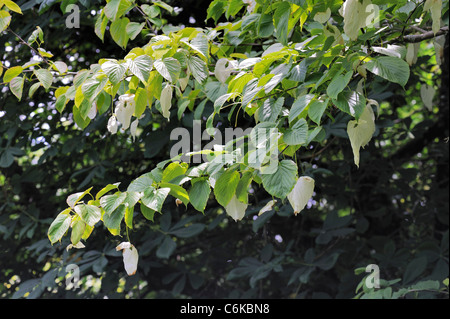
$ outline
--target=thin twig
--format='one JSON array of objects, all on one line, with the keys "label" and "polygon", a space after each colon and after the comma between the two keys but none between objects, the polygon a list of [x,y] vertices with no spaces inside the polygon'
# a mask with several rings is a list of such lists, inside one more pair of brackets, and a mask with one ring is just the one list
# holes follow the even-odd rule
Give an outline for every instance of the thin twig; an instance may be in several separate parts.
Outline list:
[{"label": "thin twig", "polygon": [[29,47],[35,54],[39,55],[46,64],[51,65],[45,57],[41,55],[42,54],[30,45],[16,33],[12,30],[9,28],[6,30],[11,33],[19,39],[21,43]]}]

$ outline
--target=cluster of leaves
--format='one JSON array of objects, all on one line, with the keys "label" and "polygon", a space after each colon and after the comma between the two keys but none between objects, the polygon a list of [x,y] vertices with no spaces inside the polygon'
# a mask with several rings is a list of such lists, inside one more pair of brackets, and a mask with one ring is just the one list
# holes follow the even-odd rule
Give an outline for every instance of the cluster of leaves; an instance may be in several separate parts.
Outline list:
[{"label": "cluster of leaves", "polygon": [[[215,264],[227,245],[210,257],[212,246],[198,248],[194,239],[205,237],[214,230],[217,238],[242,238],[250,226],[255,234],[262,232],[264,238],[254,243],[242,242],[237,245],[237,256],[242,257],[226,277],[228,282],[247,276],[249,288],[245,293],[242,286],[228,292],[230,296],[256,296],[266,290],[274,291],[273,296],[304,296],[312,291],[299,289],[304,285],[311,285],[314,276],[334,268],[345,278],[356,265],[351,260],[360,254],[351,238],[365,239],[365,246],[381,247],[390,245],[386,238],[378,242],[368,233],[369,223],[364,206],[374,199],[362,200],[372,194],[363,193],[367,171],[353,179],[351,162],[360,166],[360,150],[384,127],[390,127],[387,118],[398,119],[383,103],[390,94],[406,89],[411,80],[410,66],[418,53],[399,45],[393,45],[405,31],[389,27],[390,22],[405,25],[416,16],[423,17],[423,27],[430,23],[435,34],[442,31],[436,29],[436,4],[412,5],[404,0],[392,5],[385,1],[256,1],[252,2],[215,0],[208,6],[207,17],[217,23],[224,15],[227,21],[205,29],[174,26],[165,29],[164,35],[153,35],[145,45],[133,47],[123,58],[106,57],[72,75],[63,61],[51,61],[52,54],[41,48],[45,34],[38,27],[24,43],[43,60],[7,68],[2,80],[20,101],[25,82],[38,81],[29,88],[30,99],[40,86],[50,91],[55,76],[73,75],[72,85],[60,85],[54,91],[54,109],[63,114],[71,111],[76,126],[89,132],[104,131],[106,117],[118,115],[113,103],[118,96],[134,97],[134,108],[127,116],[139,120],[138,141],[145,141],[150,151],[159,126],[168,132],[170,123],[185,123],[190,119],[203,119],[210,134],[222,120],[254,127],[246,143],[254,142],[257,129],[277,129],[277,170],[264,175],[267,150],[260,162],[251,161],[248,153],[241,157],[232,155],[236,148],[187,154],[191,156],[208,154],[210,161],[197,166],[181,162],[181,156],[152,163],[153,168],[137,178],[116,179],[92,193],[93,187],[71,194],[66,201],[69,207],[63,210],[50,225],[48,234],[51,244],[61,241],[71,227],[70,247],[80,248],[81,240],[88,240],[101,220],[112,236],[126,235],[144,259],[152,253],[172,266],[172,273],[159,270],[162,264],[142,262],[143,274],[162,273],[163,286],[174,282],[172,292],[175,296],[186,290],[187,279],[193,291],[203,287],[203,295],[212,292],[205,279],[213,276],[212,270],[193,265],[201,259]],[[102,9],[95,21],[95,34],[104,41],[107,27],[114,42],[123,48],[141,33],[150,32],[161,9],[174,14],[174,8],[158,1],[142,5],[126,0],[111,0]],[[299,179],[299,174],[313,177],[319,187],[316,195],[315,216],[309,217],[316,228],[303,226],[304,218],[287,228],[284,218],[293,218],[292,202],[302,193],[291,193]],[[117,256],[106,246],[89,264],[97,272],[103,272],[106,256]],[[5,167],[9,167],[22,150],[8,146],[1,156]],[[350,161],[340,147],[333,147],[333,141],[339,138],[350,141],[354,161]],[[388,25],[381,27],[369,19],[365,8],[372,5],[380,8],[378,22],[387,21]],[[334,188],[328,185],[342,185],[342,174],[359,186],[358,191]],[[133,8],[142,13],[145,22],[131,22],[127,16]],[[183,267],[172,259],[178,247],[186,247],[184,255],[177,251],[177,258],[192,261]],[[84,189],[99,171],[93,169],[77,189]],[[226,214],[243,223],[230,232]],[[301,237],[291,235],[299,229],[308,240],[299,250],[297,245]],[[377,220],[370,228],[376,234],[378,219],[387,213],[389,203],[384,210],[373,216]],[[440,278],[445,275],[439,262],[430,275]],[[444,261],[449,248],[441,247],[438,259]],[[382,185],[391,177],[382,175],[373,185]],[[343,296],[354,280],[339,289]],[[433,265],[426,263],[415,279]],[[246,249],[261,253],[244,257]],[[189,214],[190,206],[204,214]],[[395,85],[390,92],[385,85],[388,81]],[[366,12],[355,19],[354,10]],[[312,297],[321,297],[319,290],[313,290]],[[243,218],[263,211],[252,220]],[[403,285],[408,285],[413,281],[407,276]],[[148,232],[145,220],[153,221]],[[170,197],[176,198],[176,206],[168,201]],[[118,188],[123,184],[128,185],[125,191]],[[328,148],[327,157],[319,155]],[[288,282],[286,288],[276,282]],[[442,11],[448,12],[447,0]],[[388,253],[374,258],[382,260]],[[302,215],[308,223],[308,213]],[[185,217],[181,207],[188,210]],[[311,159],[313,165],[302,160]],[[272,240],[267,238],[270,229]]]},{"label": "cluster of leaves", "polygon": [[[367,105],[362,92],[346,88],[357,68],[362,66],[388,80],[405,85],[409,77],[409,68],[406,62],[396,57],[371,58],[355,47],[348,49],[345,56],[337,56],[345,47],[341,42],[342,34],[325,34],[326,27],[319,23],[315,25],[321,32],[299,43],[287,44],[288,25],[303,24],[301,17],[312,11],[313,7],[305,3],[301,6],[287,2],[280,2],[278,7],[267,4],[255,6],[263,13],[275,18],[266,28],[277,29],[276,37],[278,41],[262,52],[261,57],[250,58],[232,48],[252,36],[248,41],[255,39],[262,31],[252,33],[247,31],[257,29],[263,19],[261,14],[254,13],[234,23],[227,23],[206,32],[190,27],[152,38],[143,48],[133,48],[123,60],[103,59],[89,69],[79,71],[74,78],[72,87],[60,87],[55,93],[57,110],[61,112],[69,101],[74,100],[73,114],[75,122],[83,129],[89,124],[91,108],[97,108],[101,114],[111,107],[111,101],[116,95],[133,94],[135,105],[132,115],[139,119],[155,99],[155,107],[164,117],[169,119],[174,87],[177,94],[178,106],[177,115],[180,119],[188,107],[193,108],[197,99],[203,103],[209,99],[214,103],[214,110],[206,121],[206,129],[213,129],[215,116],[230,105],[226,102],[232,99],[235,110],[238,105],[250,116],[256,117],[260,123],[254,128],[277,128],[284,133],[279,139],[280,151],[285,147],[284,154],[292,156],[302,146],[306,146],[318,136],[323,138],[321,120],[328,106],[335,106],[358,119]],[[214,193],[218,202],[224,207],[229,204],[234,194],[245,205],[247,188],[253,180],[263,184],[268,193],[282,199],[292,190],[296,181],[298,168],[292,160],[281,160],[276,173],[260,175],[262,165],[251,166],[245,159],[238,163],[221,153],[218,158],[195,170],[194,176],[186,172],[188,168],[174,162],[162,171],[167,162],[159,163],[158,170],[134,180],[141,187],[128,189],[127,193],[115,194],[118,199],[115,204],[107,207],[107,202],[101,202],[101,196],[96,196],[97,204],[109,216],[123,203],[128,204],[131,217],[135,203],[139,202],[153,211],[161,211],[162,205],[169,192],[187,205],[190,197],[180,185],[195,177],[191,182],[195,208],[203,211],[210,192],[209,182],[204,180],[208,175],[218,181]],[[244,6],[243,2],[230,3],[229,7],[221,7],[214,1],[209,8],[208,17],[218,18],[222,13],[237,12]],[[119,1],[113,8],[111,2],[101,11],[109,18],[114,19],[113,24],[128,8],[128,1],[118,13]],[[209,79],[210,54],[215,54],[217,62],[213,71],[215,78]],[[294,99],[287,115],[281,112],[285,104],[285,95]],[[125,216],[125,208],[117,210],[116,228]],[[217,45],[213,40],[219,36],[219,32],[223,32],[223,37]],[[119,32],[125,37],[127,28],[118,28]],[[52,242],[59,240],[61,236],[49,236]],[[322,74],[319,70],[323,66],[331,67]],[[95,213],[97,223],[103,214],[99,212]],[[62,235],[67,229],[56,231],[57,235]],[[369,141],[373,132],[363,138]],[[289,127],[284,127],[285,120],[289,121]],[[231,31],[237,38],[230,39]],[[57,230],[60,223],[54,223]],[[113,17],[110,12],[118,12]],[[365,135],[356,133],[350,136]],[[223,164],[230,166],[227,170]],[[124,200],[132,197],[130,202]]]}]

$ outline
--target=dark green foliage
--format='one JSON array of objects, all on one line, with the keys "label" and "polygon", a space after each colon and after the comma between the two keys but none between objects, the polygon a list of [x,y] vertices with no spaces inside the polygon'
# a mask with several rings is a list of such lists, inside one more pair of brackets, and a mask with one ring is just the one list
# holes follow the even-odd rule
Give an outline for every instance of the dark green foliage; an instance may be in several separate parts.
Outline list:
[{"label": "dark green foliage", "polygon": [[[107,130],[108,112],[98,116],[82,131],[74,126],[71,108],[58,113],[44,88],[39,88],[30,99],[27,93],[32,84],[26,81],[21,102],[9,91],[1,91],[0,105],[0,298],[137,298],[354,298],[448,298],[448,258],[449,254],[448,157],[448,33],[441,67],[437,72],[434,48],[424,48],[404,88],[370,73],[365,88],[366,97],[380,101],[382,111],[376,121],[376,132],[369,145],[361,151],[361,166],[356,168],[346,130],[350,115],[337,111],[340,107],[326,109],[322,124],[323,129],[308,148],[295,153],[300,173],[315,178],[315,194],[305,210],[295,217],[287,199],[278,201],[272,210],[258,217],[259,210],[272,198],[261,184],[253,183],[248,198],[249,206],[242,221],[234,222],[211,195],[207,201],[207,183],[200,178],[194,191],[203,195],[194,206],[175,203],[176,190],[172,189],[160,213],[136,204],[131,230],[122,222],[122,237],[114,236],[100,222],[83,248],[66,250],[71,236],[66,236],[52,246],[47,237],[48,228],[57,215],[67,207],[66,196],[93,187],[91,194],[95,194],[107,185],[119,182],[120,191],[126,191],[131,181],[156,168],[158,163],[169,158],[169,150],[172,144],[168,137],[173,128],[181,126],[190,129],[191,118],[208,118],[215,106],[208,100],[199,114],[188,110],[183,117],[172,116],[170,123],[154,108],[145,110],[140,126],[144,130],[134,142],[127,134],[110,135]],[[54,1],[18,1],[25,16],[12,20],[10,28],[25,40],[38,24],[44,31],[45,50],[53,52],[54,60],[66,61],[75,71],[86,67],[104,57],[122,59],[125,53],[107,34],[102,42],[94,32],[95,19],[89,12],[100,7],[99,1],[81,1],[81,29],[64,28],[65,16]],[[190,15],[203,26],[210,1],[167,1],[170,5],[184,8],[178,20],[166,12],[168,21],[188,25]],[[139,252],[138,272],[133,276],[127,276],[123,268],[122,254],[114,248],[128,237]],[[3,61],[18,61],[29,57],[29,48],[17,45],[15,36],[7,33],[0,37]],[[256,125],[247,114],[228,108],[216,115],[215,120],[243,127]],[[381,289],[369,289],[360,285],[366,275],[365,266],[376,263],[380,269]],[[431,113],[424,107],[420,94],[420,84],[426,82],[437,88],[436,106]],[[80,266],[81,280],[79,289],[67,289],[65,279],[68,264]],[[286,42],[284,12],[280,5],[275,23],[282,26],[277,32],[280,42]],[[126,214],[124,205],[118,204],[105,223],[115,223],[113,214]],[[222,12],[208,14],[207,24],[223,19]],[[308,74],[301,80],[318,82],[323,74]],[[132,46],[142,46],[149,40],[138,34]],[[229,43],[241,43],[244,39],[230,35]],[[213,8],[226,8],[221,0],[216,0]],[[258,48],[240,46],[241,54]],[[325,1],[333,8],[339,8],[338,1]],[[351,91],[335,92],[338,99]],[[231,8],[229,12],[236,14],[245,9]],[[49,91],[64,85],[58,80]],[[139,184],[135,182],[128,190],[138,190]],[[19,50],[2,52],[9,45]],[[304,6],[307,1],[289,1]],[[273,31],[264,33],[267,37],[275,35]],[[443,15],[448,25],[448,12]]]}]

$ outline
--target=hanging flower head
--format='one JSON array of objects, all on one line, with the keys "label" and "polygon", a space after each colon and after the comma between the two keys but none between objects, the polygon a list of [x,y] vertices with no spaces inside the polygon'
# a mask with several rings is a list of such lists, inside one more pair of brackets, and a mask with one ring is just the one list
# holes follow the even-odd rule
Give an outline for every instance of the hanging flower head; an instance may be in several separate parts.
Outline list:
[{"label": "hanging flower head", "polygon": [[118,120],[122,125],[122,130],[126,130],[130,126],[131,120],[131,118],[135,110],[135,107],[134,94],[125,94],[120,96],[119,95],[119,100],[116,104],[115,113]]},{"label": "hanging flower head", "polygon": [[315,181],[311,177],[307,176],[301,176],[298,180],[292,191],[287,195],[288,199],[294,210],[294,214],[296,215],[303,210],[306,205],[313,194]]},{"label": "hanging flower head", "polygon": [[130,276],[135,274],[137,269],[138,259],[138,253],[136,248],[129,242],[123,242],[116,247],[116,251],[122,250],[124,266],[127,273]]},{"label": "hanging flower head", "polygon": [[118,125],[117,119],[115,115],[113,115],[109,118],[107,126],[108,131],[112,134],[116,134],[117,133]]},{"label": "hanging flower head", "polygon": [[135,111],[135,94],[126,94],[119,96],[119,100],[116,102],[114,113],[109,119],[107,127],[109,131],[113,134],[117,134],[118,125],[121,124],[121,131],[124,131],[129,128],[133,139],[133,141],[136,136],[136,132],[138,123],[138,119],[136,119],[131,123],[131,119]]}]

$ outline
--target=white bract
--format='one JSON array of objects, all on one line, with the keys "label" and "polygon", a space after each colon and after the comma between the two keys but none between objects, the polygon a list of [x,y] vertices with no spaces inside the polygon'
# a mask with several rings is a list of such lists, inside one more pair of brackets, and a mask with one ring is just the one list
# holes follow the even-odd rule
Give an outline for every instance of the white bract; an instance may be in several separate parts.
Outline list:
[{"label": "white bract", "polygon": [[308,176],[301,176],[297,181],[293,189],[288,195],[287,197],[290,203],[294,210],[294,214],[296,215],[303,210],[306,205],[311,198],[313,194],[315,183],[314,179]]},{"label": "white bract", "polygon": [[427,0],[424,5],[424,7],[423,11],[430,11],[432,19],[432,30],[435,35],[438,31],[439,31],[441,23],[442,2],[442,0]]},{"label": "white bract", "polygon": [[442,36],[435,37],[433,42],[435,50],[436,57],[436,61],[439,66],[440,64],[441,66],[444,55],[445,37],[446,39],[445,35],[440,35]]},{"label": "white bract", "polygon": [[417,62],[419,47],[420,49],[420,43],[409,43],[407,46],[407,51],[405,59],[406,61],[410,66],[416,63]]},{"label": "white bract", "polygon": [[122,124],[122,130],[126,130],[130,126],[131,120],[131,118],[135,110],[135,107],[134,94],[127,94],[119,96],[119,100],[116,104],[115,113],[116,116],[118,121]]},{"label": "white bract", "polygon": [[314,20],[318,22],[323,24],[327,22],[331,16],[331,8],[330,10],[329,6],[325,12],[319,12],[314,16]]},{"label": "white bract", "polygon": [[360,148],[366,146],[371,139],[375,131],[375,116],[371,106],[372,103],[367,104],[359,120],[353,120],[349,121],[347,127],[347,131],[351,144],[354,156],[354,160],[355,164],[359,167],[360,154]]},{"label": "white bract", "polygon": [[277,201],[278,200],[273,200],[269,201],[263,208],[262,207],[258,214],[258,216],[259,216],[268,211],[272,210],[272,209],[274,205]]},{"label": "white bract", "polygon": [[232,198],[230,201],[225,207],[226,213],[236,221],[240,220],[245,216],[245,212],[248,206],[248,205],[239,201],[235,195],[234,194]]},{"label": "white bract", "polygon": [[109,118],[107,126],[108,131],[112,134],[116,134],[118,129],[118,124],[117,119],[115,115],[113,115]]},{"label": "white bract", "polygon": [[138,259],[138,252],[136,248],[129,242],[123,242],[116,247],[116,251],[118,251],[122,250],[124,266],[127,273],[130,276],[135,274],[137,269]]},{"label": "white bract", "polygon": [[362,4],[357,0],[346,0],[341,8],[339,12],[343,16],[344,20],[344,33],[353,41],[357,39],[360,29],[370,25],[369,16],[370,10],[368,10],[372,4],[370,0],[364,0]]},{"label": "white bract", "polygon": [[85,246],[80,240],[77,244],[73,245],[74,244],[70,244],[66,247],[66,251],[67,251],[73,248],[82,249],[80,248],[85,248]]},{"label": "white bract", "polygon": [[423,84],[421,87],[420,94],[421,92],[421,97],[425,107],[431,112],[432,111],[433,103],[433,99],[435,95],[436,91],[433,87],[426,84]]},{"label": "white bract", "polygon": [[88,116],[91,120],[94,119],[97,113],[97,105],[95,101],[94,101],[88,114]]},{"label": "white bract", "polygon": [[254,0],[244,0],[242,1],[249,6],[247,6],[247,10],[250,14],[251,13],[254,11],[256,5],[256,1]]},{"label": "white bract", "polygon": [[235,60],[231,61],[225,58],[220,58],[217,62],[215,66],[214,74],[217,79],[222,83],[225,83],[229,77],[231,73],[237,66],[237,64]]},{"label": "white bract", "polygon": [[133,142],[136,136],[137,127],[139,122],[139,121],[140,120],[136,119],[131,123],[130,128],[130,132],[133,139]]},{"label": "white bract", "polygon": [[172,105],[171,101],[172,99],[173,89],[171,85],[167,84],[161,92],[160,102],[161,106],[162,114],[165,118],[169,119],[170,117],[170,109]]}]

